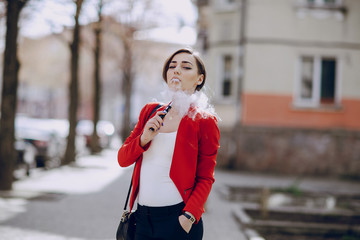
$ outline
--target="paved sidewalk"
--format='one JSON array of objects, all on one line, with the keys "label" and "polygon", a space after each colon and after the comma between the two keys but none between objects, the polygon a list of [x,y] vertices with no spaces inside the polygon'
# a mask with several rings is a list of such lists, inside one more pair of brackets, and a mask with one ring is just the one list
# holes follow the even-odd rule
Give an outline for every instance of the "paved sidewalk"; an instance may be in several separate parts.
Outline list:
[{"label": "paved sidewalk", "polygon": [[228,185],[229,186],[250,187],[254,187],[285,188],[291,186],[296,182],[298,182],[298,187],[303,190],[321,192],[325,193],[348,194],[360,194],[360,182],[356,181],[350,181],[333,178],[309,177],[305,177],[299,178],[296,176],[291,176],[271,175],[252,173],[238,172],[234,171],[216,170],[215,176],[218,186]]},{"label": "paved sidewalk", "polygon": [[[8,199],[0,197],[0,222],[5,213],[15,215],[20,213],[26,211],[26,199],[32,197],[31,194],[37,194],[43,192],[60,192],[70,194],[80,194],[89,193],[100,190],[116,180],[118,176],[131,169],[122,169],[117,166],[115,151],[106,151],[100,156],[88,156],[83,159],[78,161],[76,166],[72,166],[40,172],[27,179],[16,182],[14,186],[15,191],[12,191],[13,198]],[[206,205],[206,211],[203,216],[205,229],[204,236],[204,240],[249,240],[245,235],[233,215],[234,208],[240,208],[240,203],[230,202],[223,198],[223,194],[226,190],[227,186],[252,187],[289,187],[297,180],[296,177],[256,174],[226,171],[217,169],[215,173],[215,183]],[[346,194],[360,194],[360,184],[357,182],[343,181],[334,179],[312,178],[303,178],[299,183],[299,187],[304,190],[339,193]],[[81,239],[65,237],[34,230],[27,230],[11,226],[0,226],[0,239],[25,239],[27,240],[38,239],[50,240]],[[250,239],[252,240],[261,239],[255,237]],[[79,181],[86,178],[87,182]],[[104,155],[108,160],[104,161]],[[76,178],[78,181],[70,180]],[[102,157],[102,161],[98,160]]]},{"label": "paved sidewalk", "polygon": [[[48,170],[39,169],[35,169],[31,173],[30,177],[25,177],[13,183],[13,191],[0,191],[0,240],[85,240],[90,238],[86,238],[72,237],[70,228],[67,232],[52,229],[44,230],[39,223],[40,219],[49,216],[47,221],[52,222],[61,222],[64,214],[67,216],[73,214],[74,219],[82,219],[79,213],[87,215],[95,214],[99,221],[104,221],[103,217],[109,218],[101,198],[93,199],[88,199],[88,196],[94,197],[97,193],[101,194],[104,190],[114,183],[121,181],[121,176],[129,170],[120,168],[116,160],[116,150],[104,150],[100,155],[88,155],[79,157],[74,164]],[[54,214],[50,213],[44,214],[38,210],[42,204],[46,210],[46,207],[52,204],[58,205],[62,204],[62,199],[69,199],[69,205],[65,208],[71,212],[67,215],[63,212],[53,209]],[[112,228],[116,227],[120,212],[117,201],[121,197],[114,193],[115,197],[107,194],[109,201],[114,203],[117,207],[112,210],[114,216],[113,227],[109,227],[111,230],[110,236],[114,234]],[[24,227],[16,219],[20,217],[22,222],[31,221],[35,223],[31,225],[36,227]],[[82,206],[80,209],[74,209],[77,205],[71,205],[76,202],[76,199],[83,199]],[[98,206],[98,210],[86,208],[93,205]],[[78,222],[80,227],[84,228],[82,223]],[[112,239],[114,238],[100,238],[103,240]],[[39,201],[33,200],[38,198],[43,199]],[[73,222],[73,218],[68,220],[68,222]],[[33,208],[34,204],[37,206],[36,210]],[[102,228],[101,224],[96,226]],[[57,201],[56,196],[59,197]]]},{"label": "paved sidewalk", "polygon": [[307,177],[299,180],[296,176],[284,176],[257,174],[221,170],[217,169],[215,173],[215,178],[216,180],[211,194],[207,203],[206,212],[203,216],[205,224],[205,233],[204,240],[213,240],[217,239],[226,240],[259,240],[263,239],[253,232],[248,232],[245,234],[238,223],[237,224],[233,215],[235,211],[241,211],[241,203],[231,202],[226,200],[223,195],[227,190],[227,186],[246,187],[253,187],[260,188],[264,187],[273,188],[286,188],[299,181],[298,187],[305,191],[340,194],[351,195],[360,195],[360,182],[347,181],[331,178],[313,178]]},{"label": "paved sidewalk", "polygon": [[216,180],[213,186],[212,191],[209,197],[205,207],[206,212],[203,214],[204,226],[204,240],[246,240],[245,236],[240,229],[240,227],[233,217],[232,212],[234,204],[222,199],[221,194],[221,189],[224,183],[222,180],[224,174],[219,174],[219,176],[215,176]]}]

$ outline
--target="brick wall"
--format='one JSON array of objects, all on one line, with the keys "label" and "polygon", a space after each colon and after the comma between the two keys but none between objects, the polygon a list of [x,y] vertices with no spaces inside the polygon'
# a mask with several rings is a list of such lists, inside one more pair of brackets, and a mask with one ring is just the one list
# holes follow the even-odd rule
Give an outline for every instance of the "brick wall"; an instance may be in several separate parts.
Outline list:
[{"label": "brick wall", "polygon": [[277,128],[242,127],[237,130],[233,130],[221,129],[220,149],[218,157],[218,167],[236,169],[236,170],[297,175],[322,176],[344,176],[360,178],[360,132],[344,130],[320,130]]}]

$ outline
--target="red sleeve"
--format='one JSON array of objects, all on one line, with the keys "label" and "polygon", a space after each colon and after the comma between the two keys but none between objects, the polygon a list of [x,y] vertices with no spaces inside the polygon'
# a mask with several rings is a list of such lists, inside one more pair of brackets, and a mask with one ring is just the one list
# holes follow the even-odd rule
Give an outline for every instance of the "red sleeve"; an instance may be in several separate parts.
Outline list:
[{"label": "red sleeve", "polygon": [[198,156],[196,174],[195,185],[190,197],[185,206],[184,211],[188,211],[193,214],[198,222],[201,216],[204,211],[204,206],[207,199],[210,193],[213,184],[215,180],[214,177],[214,172],[216,163],[216,159],[219,146],[220,133],[218,128],[216,119],[213,117],[211,117],[200,119],[199,131]]},{"label": "red sleeve", "polygon": [[149,116],[148,116],[154,108],[159,103],[149,103],[142,109],[140,113],[138,122],[128,138],[126,140],[119,150],[118,153],[118,162],[121,167],[125,167],[129,166],[135,162],[142,154],[142,153],[148,149],[149,145],[148,143],[143,149],[140,144],[140,138],[142,134],[143,130],[143,128]]}]

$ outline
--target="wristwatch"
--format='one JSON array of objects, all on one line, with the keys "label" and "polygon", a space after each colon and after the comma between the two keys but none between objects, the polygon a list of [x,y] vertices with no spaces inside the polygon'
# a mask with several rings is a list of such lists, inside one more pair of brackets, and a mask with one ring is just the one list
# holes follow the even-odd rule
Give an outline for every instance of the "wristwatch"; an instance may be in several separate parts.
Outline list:
[{"label": "wristwatch", "polygon": [[182,214],[188,219],[189,219],[192,224],[194,224],[196,220],[193,216],[190,215],[185,212]]}]

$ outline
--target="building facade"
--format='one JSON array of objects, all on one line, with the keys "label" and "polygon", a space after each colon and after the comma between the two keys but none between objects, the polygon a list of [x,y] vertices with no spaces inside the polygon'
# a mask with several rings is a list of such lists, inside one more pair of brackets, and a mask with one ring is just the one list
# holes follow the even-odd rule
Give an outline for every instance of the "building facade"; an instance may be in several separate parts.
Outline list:
[{"label": "building facade", "polygon": [[[220,116],[225,146],[223,151],[225,164],[242,169],[291,173],[337,175],[356,175],[355,169],[360,170],[360,2],[356,0],[212,0],[198,1],[199,11],[199,39],[198,46],[204,53],[208,65],[212,66],[208,77],[214,80],[212,85],[215,89],[215,104]],[[240,126],[237,131],[231,131],[236,126]],[[235,136],[229,132],[236,132]],[[353,150],[347,149],[350,145]]]}]

